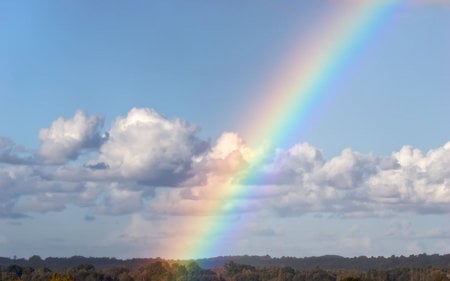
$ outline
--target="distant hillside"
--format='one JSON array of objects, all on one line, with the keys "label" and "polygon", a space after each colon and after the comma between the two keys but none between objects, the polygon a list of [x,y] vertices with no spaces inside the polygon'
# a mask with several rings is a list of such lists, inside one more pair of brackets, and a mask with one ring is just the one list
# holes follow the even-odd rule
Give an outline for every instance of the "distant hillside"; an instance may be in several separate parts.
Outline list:
[{"label": "distant hillside", "polygon": [[67,258],[50,257],[43,259],[38,256],[33,256],[28,259],[13,259],[2,257],[0,257],[0,266],[18,265],[22,267],[43,268],[48,268],[52,270],[55,270],[71,268],[83,264],[88,264],[92,265],[96,268],[102,269],[103,268],[108,268],[116,266],[124,266],[131,269],[135,269],[147,264],[161,259],[131,259],[123,260],[114,258],[102,257],[92,257],[74,256]]},{"label": "distant hillside", "polygon": [[[239,264],[251,265],[258,268],[274,266],[279,267],[288,266],[298,270],[302,270],[319,268],[324,269],[354,269],[362,271],[366,271],[372,269],[380,269],[403,268],[411,267],[418,268],[432,267],[437,268],[450,268],[450,254],[442,255],[431,255],[422,254],[405,257],[403,256],[379,257],[371,257],[369,258],[364,256],[351,258],[347,258],[339,256],[334,256],[307,257],[303,258],[289,257],[274,258],[269,256],[229,256],[195,260],[201,267],[206,269],[223,267],[228,262],[232,261]],[[23,267],[44,268],[55,270],[74,267],[81,264],[90,264],[97,268],[108,268],[116,266],[123,266],[132,269],[136,269],[146,264],[156,261],[161,259],[130,259],[124,260],[113,258],[100,258],[76,256],[68,258],[60,258],[50,257],[42,260],[39,256],[34,256],[27,259],[13,259],[0,257],[0,266],[18,265]],[[179,263],[185,263],[189,261],[175,261]]]}]

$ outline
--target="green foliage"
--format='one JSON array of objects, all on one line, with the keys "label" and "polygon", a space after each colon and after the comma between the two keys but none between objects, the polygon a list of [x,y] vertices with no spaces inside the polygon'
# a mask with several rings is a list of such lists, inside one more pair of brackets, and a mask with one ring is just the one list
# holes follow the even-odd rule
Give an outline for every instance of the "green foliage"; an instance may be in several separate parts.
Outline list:
[{"label": "green foliage", "polygon": [[[286,266],[280,266],[258,267],[229,261],[223,267],[212,270],[202,268],[194,261],[179,263],[162,260],[153,260],[152,262],[146,263],[136,269],[136,267],[115,266],[97,270],[93,265],[84,263],[70,268],[52,271],[47,268],[33,268],[28,266],[12,265],[5,267],[0,267],[0,281],[450,281],[448,276],[450,268],[434,268],[430,266],[425,268],[403,267],[396,267],[383,270],[375,269],[364,271],[353,269],[345,269],[325,270],[317,267],[313,269],[301,270]],[[37,262],[39,258],[32,258]]]}]

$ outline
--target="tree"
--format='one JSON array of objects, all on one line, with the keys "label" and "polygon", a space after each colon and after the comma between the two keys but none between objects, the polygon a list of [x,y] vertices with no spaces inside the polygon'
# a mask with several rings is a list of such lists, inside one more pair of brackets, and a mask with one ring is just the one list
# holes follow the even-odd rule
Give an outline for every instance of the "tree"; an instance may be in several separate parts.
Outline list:
[{"label": "tree", "polygon": [[161,261],[157,261],[151,263],[144,267],[139,270],[139,273],[136,279],[139,281],[143,280],[162,281],[169,281],[169,272],[167,268],[167,264],[163,264],[163,262]]},{"label": "tree", "polygon": [[23,268],[17,265],[9,265],[6,270],[7,274],[7,278],[12,279],[20,279],[22,275],[23,271]]},{"label": "tree", "polygon": [[61,275],[57,273],[53,273],[53,274],[50,280],[48,281],[74,281],[73,277],[69,274],[67,274]]},{"label": "tree", "polygon": [[81,264],[71,269],[69,273],[73,277],[74,281],[97,281],[98,279],[102,279],[102,274],[96,271],[94,266],[90,264]]}]

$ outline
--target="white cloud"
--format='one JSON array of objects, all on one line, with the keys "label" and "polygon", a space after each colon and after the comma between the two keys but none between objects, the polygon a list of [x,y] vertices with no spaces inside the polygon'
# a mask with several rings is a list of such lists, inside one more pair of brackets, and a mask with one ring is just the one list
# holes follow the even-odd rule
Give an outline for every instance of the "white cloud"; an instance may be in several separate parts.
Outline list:
[{"label": "white cloud", "polygon": [[111,128],[108,141],[101,147],[98,163],[103,163],[108,167],[110,172],[117,176],[155,186],[171,186],[179,184],[192,176],[192,169],[193,159],[202,153],[207,149],[207,143],[196,137],[197,127],[189,124],[180,119],[169,120],[153,110],[145,108],[141,109],[133,108],[126,117],[118,117]]},{"label": "white cloud", "polygon": [[35,175],[33,169],[29,167],[23,166],[19,166],[16,165],[12,166],[0,166],[0,193],[2,194],[0,202],[0,217],[4,217],[19,218],[25,216],[21,212],[15,209],[16,202],[24,196],[31,193],[35,182]]},{"label": "white cloud", "polygon": [[[168,119],[151,109],[139,109],[133,108],[126,116],[118,117],[111,126],[108,139],[101,142],[98,130],[101,124],[101,118],[78,111],[72,119],[57,119],[49,129],[41,129],[40,136],[43,141],[39,154],[46,163],[60,163],[60,165],[40,165],[29,162],[15,163],[4,161],[0,166],[0,191],[3,196],[0,206],[0,217],[18,217],[29,214],[63,210],[69,204],[87,208],[94,215],[102,214],[115,215],[134,213],[144,213],[180,216],[202,216],[212,214],[234,214],[264,211],[283,216],[296,216],[309,213],[326,214],[345,217],[374,216],[394,216],[399,213],[434,214],[450,213],[450,142],[441,147],[425,152],[407,145],[388,157],[359,153],[347,148],[338,155],[327,160],[320,150],[309,144],[299,143],[288,149],[269,150],[265,147],[249,147],[238,134],[229,132],[222,134],[212,147],[197,136],[198,128],[180,119]],[[76,157],[86,149],[96,147],[99,151],[87,163],[65,162]],[[15,145],[2,137],[0,144],[0,155],[9,155]]]},{"label": "white cloud", "polygon": [[11,166],[0,166],[0,191],[2,195],[2,199],[0,202],[0,217],[18,218],[23,217],[27,214],[40,213],[44,213],[52,211],[60,211],[65,209],[67,204],[73,204],[86,207],[91,206],[97,199],[100,193],[95,183],[81,180],[59,180],[48,176],[51,172],[44,173],[40,167],[20,165],[13,165]]},{"label": "white cloud", "polygon": [[300,183],[304,181],[306,177],[310,177],[312,172],[316,170],[319,167],[323,165],[324,161],[321,151],[306,143],[295,144],[292,148],[285,150],[280,150],[276,151],[274,158],[270,163],[263,168],[267,176],[261,178],[264,184],[270,183],[280,185],[287,184]]},{"label": "white cloud", "polygon": [[[237,138],[228,136],[221,138],[206,159],[211,163],[213,158],[216,164],[201,172],[208,173],[205,182],[201,185],[185,188],[181,190],[170,190],[160,189],[149,203],[152,211],[168,214],[185,215],[203,214],[212,209],[219,213],[221,207],[226,214],[227,205],[237,212],[256,211],[269,208],[281,215],[298,215],[312,212],[337,214],[345,217],[360,216],[394,216],[397,212],[428,213],[450,213],[450,178],[449,174],[450,144],[434,150],[424,153],[410,147],[405,147],[389,156],[366,155],[347,149],[337,156],[327,160],[317,149],[307,144],[298,144],[287,150],[279,150],[261,169],[258,176],[239,184],[235,181],[240,168],[249,165],[238,149],[240,141],[228,141]],[[227,140],[231,149],[224,149],[223,139]],[[221,149],[219,154],[215,149]]]},{"label": "white cloud", "polygon": [[75,113],[74,117],[67,119],[61,117],[52,123],[50,128],[41,129],[39,133],[39,139],[43,142],[38,152],[38,155],[44,163],[51,164],[62,164],[70,160],[76,159],[84,150],[99,147],[102,141],[102,137],[100,135],[98,130],[103,126],[103,118],[96,116],[89,116],[83,111],[80,110]]}]

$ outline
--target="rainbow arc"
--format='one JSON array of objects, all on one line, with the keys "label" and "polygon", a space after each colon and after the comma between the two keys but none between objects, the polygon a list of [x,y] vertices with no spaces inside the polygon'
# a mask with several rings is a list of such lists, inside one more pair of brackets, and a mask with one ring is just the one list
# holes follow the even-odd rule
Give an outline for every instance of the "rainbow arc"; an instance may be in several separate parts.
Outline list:
[{"label": "rainbow arc", "polygon": [[[399,5],[401,1],[377,0],[369,0],[353,1],[349,0],[352,4],[350,9],[345,11],[337,11],[327,17],[325,22],[313,41],[299,44],[287,58],[284,67],[268,86],[262,102],[247,123],[246,129],[250,138],[248,142],[254,144],[264,140],[269,143],[268,147],[282,146],[292,132],[301,129],[303,123],[307,122],[310,115],[328,95],[329,89],[345,68],[351,63],[355,53],[362,49],[366,42],[376,34],[388,21],[391,15]],[[195,229],[192,235],[172,245],[168,254],[171,256],[185,259],[211,257],[225,252],[223,237],[233,238],[240,230],[242,219],[237,219],[230,216],[236,210],[246,209],[245,198],[255,192],[252,184],[260,175],[260,168],[264,163],[265,153],[260,153],[244,170],[240,168],[235,171],[233,177],[215,188],[214,201],[201,207],[205,216],[200,218],[186,217],[184,223],[186,228]]]}]

